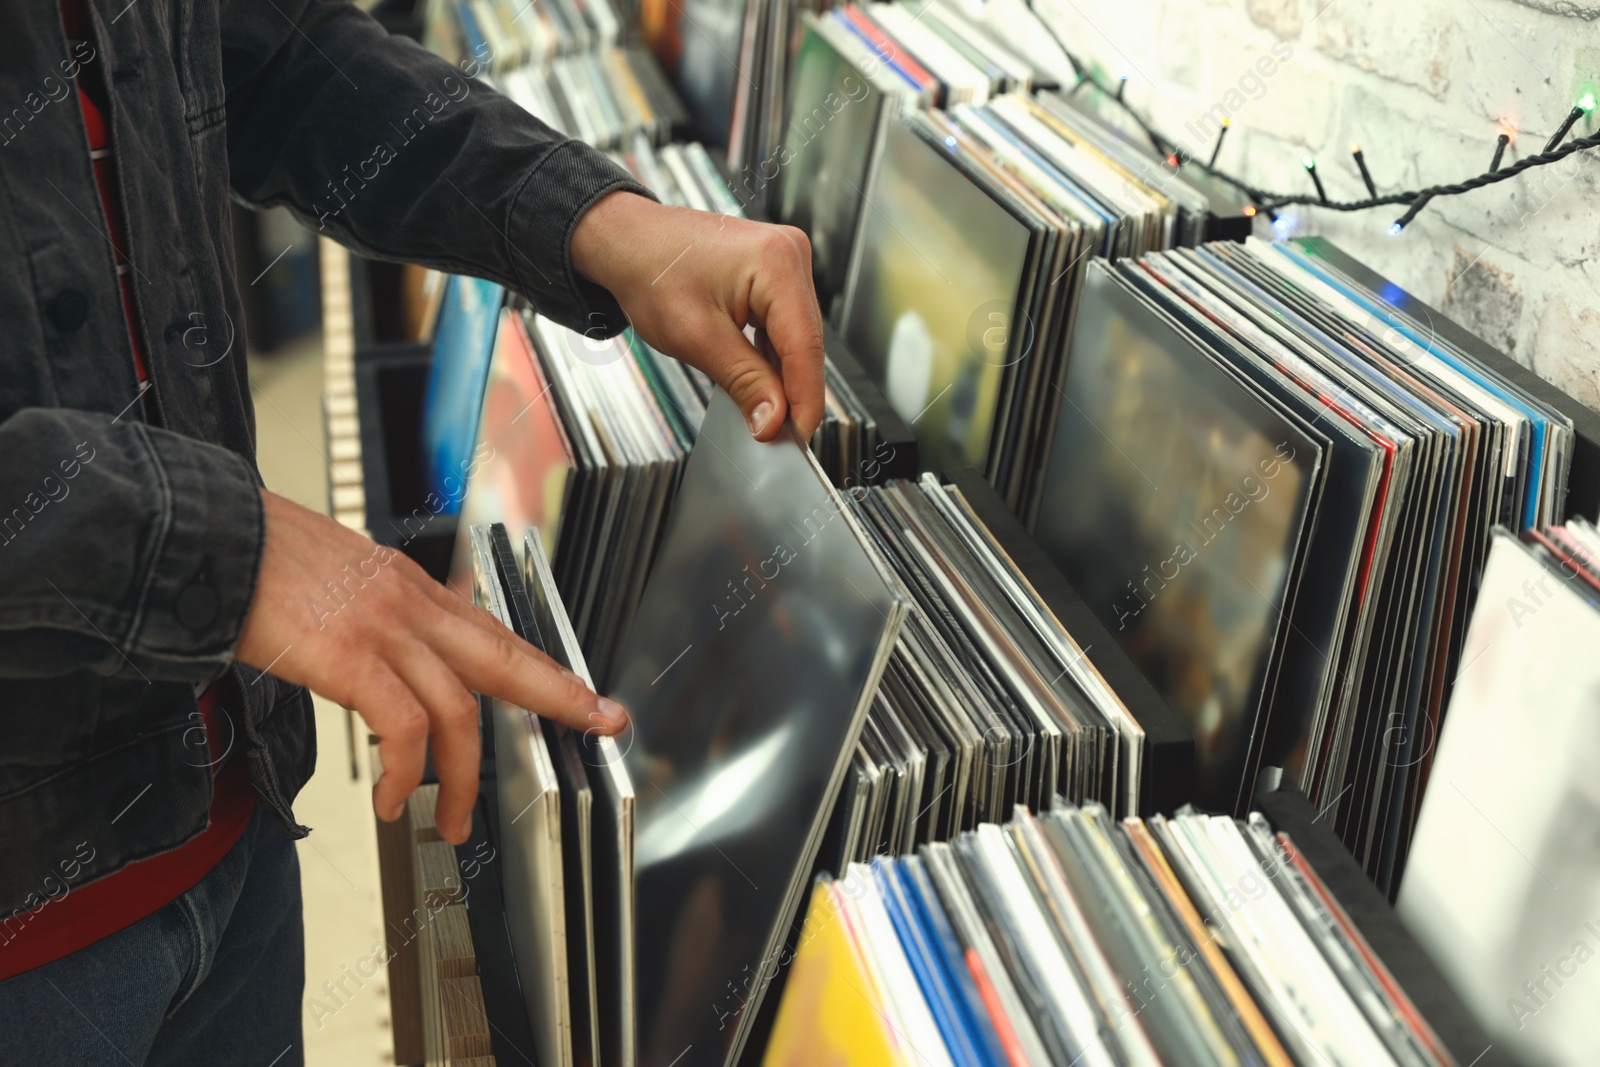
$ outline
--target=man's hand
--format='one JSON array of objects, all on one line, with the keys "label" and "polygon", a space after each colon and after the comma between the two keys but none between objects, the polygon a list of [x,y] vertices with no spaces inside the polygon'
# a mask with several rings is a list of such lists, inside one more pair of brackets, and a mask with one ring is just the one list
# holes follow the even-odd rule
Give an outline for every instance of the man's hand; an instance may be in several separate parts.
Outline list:
[{"label": "man's hand", "polygon": [[358,712],[377,736],[384,770],[372,793],[377,816],[393,822],[422,777],[429,738],[440,785],[436,820],[441,837],[458,844],[467,839],[476,795],[480,748],[477,692],[490,694],[581,731],[613,734],[625,726],[626,714],[615,702],[595,696],[580,680],[483,611],[432,579],[407,557],[264,489],[266,538],[255,596],[236,651],[237,661],[301,685]]},{"label": "man's hand", "polygon": [[[614,192],[602,198],[581,217],[570,242],[576,272],[612,292],[641,338],[655,348],[705,372],[737,402],[757,439],[772,440],[789,413],[803,437],[809,439],[824,415],[822,323],[812,282],[809,240],[799,229],[662,205],[632,193]],[[763,330],[780,363],[776,369],[741,333],[752,322]]]}]

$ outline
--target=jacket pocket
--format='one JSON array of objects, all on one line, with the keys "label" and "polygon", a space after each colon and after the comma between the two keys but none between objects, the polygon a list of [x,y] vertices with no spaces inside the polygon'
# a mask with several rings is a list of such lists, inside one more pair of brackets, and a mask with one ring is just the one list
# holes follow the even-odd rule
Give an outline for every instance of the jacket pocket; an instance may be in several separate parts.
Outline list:
[{"label": "jacket pocket", "polygon": [[12,940],[31,920],[30,912],[50,906],[75,890],[132,862],[174,849],[206,828],[212,790],[212,773],[185,743],[193,724],[181,720],[69,764],[25,788],[0,797],[0,838],[4,843],[8,861],[0,865],[0,946]]}]

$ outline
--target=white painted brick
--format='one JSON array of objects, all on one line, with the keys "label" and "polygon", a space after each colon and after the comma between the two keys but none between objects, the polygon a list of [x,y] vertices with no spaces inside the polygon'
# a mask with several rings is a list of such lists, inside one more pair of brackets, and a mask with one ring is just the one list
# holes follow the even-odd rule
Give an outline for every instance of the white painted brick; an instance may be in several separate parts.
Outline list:
[{"label": "white painted brick", "polygon": [[1550,31],[1544,20],[1502,3],[1481,5],[1481,14],[1464,5],[1462,19],[1468,19],[1463,32],[1455,35],[1451,82],[1456,91],[1452,98],[1474,116],[1494,125],[1507,118],[1519,128],[1548,131],[1554,127],[1549,115],[1553,101],[1565,99],[1568,91],[1556,81],[1559,72]]},{"label": "white painted brick", "polygon": [[1472,250],[1456,244],[1450,274],[1440,311],[1471,330],[1504,354],[1517,357],[1525,302],[1523,285],[1518,279],[1515,265],[1500,261],[1511,258],[1492,248]]},{"label": "white painted brick", "polygon": [[1201,12],[1173,3],[1159,25],[1157,61],[1159,65],[1159,77],[1168,83],[1183,87],[1193,92],[1201,92],[1206,84],[1208,60],[1213,53],[1207,45],[1209,27]]},{"label": "white painted brick", "polygon": [[1437,0],[1414,0],[1398,5],[1391,0],[1337,0],[1324,6],[1310,28],[1319,51],[1383,78],[1422,89],[1442,100],[1450,83],[1451,41],[1462,29],[1457,21],[1472,14],[1469,8],[1448,8]]},{"label": "white painted brick", "polygon": [[1257,25],[1268,29],[1281,39],[1292,39],[1299,36],[1305,24],[1306,14],[1301,0],[1246,0],[1246,10],[1250,20]]},{"label": "white painted brick", "polygon": [[1588,305],[1575,304],[1562,294],[1553,294],[1547,302],[1537,328],[1537,338],[1532,365],[1536,372],[1588,406],[1600,410],[1600,308],[1594,307],[1592,291]]}]

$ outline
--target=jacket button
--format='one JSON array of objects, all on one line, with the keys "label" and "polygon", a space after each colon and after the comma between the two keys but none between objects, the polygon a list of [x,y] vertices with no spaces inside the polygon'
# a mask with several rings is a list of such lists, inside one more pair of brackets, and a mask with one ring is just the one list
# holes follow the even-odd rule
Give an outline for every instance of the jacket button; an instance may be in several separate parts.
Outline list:
[{"label": "jacket button", "polygon": [[47,309],[50,320],[57,329],[64,333],[71,333],[81,328],[87,319],[89,310],[88,300],[84,293],[76,289],[64,289],[50,300]]},{"label": "jacket button", "polygon": [[198,583],[187,585],[179,594],[176,604],[176,615],[179,622],[189,629],[198,630],[209,626],[216,620],[219,606],[216,594],[209,586]]}]

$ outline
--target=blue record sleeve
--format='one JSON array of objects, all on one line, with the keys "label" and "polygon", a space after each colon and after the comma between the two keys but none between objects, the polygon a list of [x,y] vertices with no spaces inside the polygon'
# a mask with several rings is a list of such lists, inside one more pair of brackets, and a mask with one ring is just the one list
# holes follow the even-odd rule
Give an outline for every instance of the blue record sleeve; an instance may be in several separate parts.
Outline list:
[{"label": "blue record sleeve", "polygon": [[907,900],[919,915],[937,959],[942,965],[980,1051],[994,1067],[1005,1067],[1007,1059],[991,1018],[966,963],[965,954],[920,857],[908,855],[897,864]]},{"label": "blue record sleeve", "polygon": [[446,280],[438,318],[429,377],[422,411],[422,437],[429,489],[438,497],[439,507],[429,507],[438,514],[458,514],[473,464],[472,458],[504,291],[498,284],[474,278],[450,275]]},{"label": "blue record sleeve", "polygon": [[872,867],[882,900],[894,926],[907,960],[920,986],[953,1062],[959,1067],[1004,1067],[1003,1062],[993,1061],[981,1054],[970,1021],[962,1010],[959,994],[953,989],[937,954],[932,947],[899,876],[901,862],[881,857],[873,859]]}]

